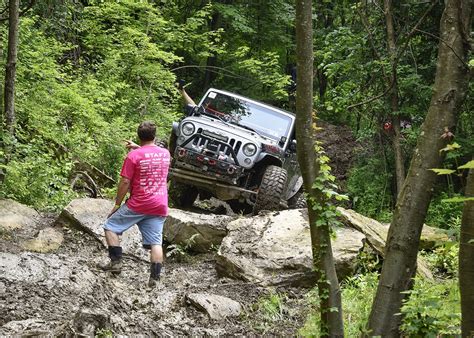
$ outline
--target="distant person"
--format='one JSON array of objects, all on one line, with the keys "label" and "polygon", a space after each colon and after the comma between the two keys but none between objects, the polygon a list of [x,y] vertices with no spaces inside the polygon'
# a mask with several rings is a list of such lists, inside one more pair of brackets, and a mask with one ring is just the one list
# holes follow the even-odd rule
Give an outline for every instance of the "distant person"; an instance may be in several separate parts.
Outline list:
[{"label": "distant person", "polygon": [[[150,250],[150,276],[148,285],[153,288],[159,280],[163,261],[162,238],[163,227],[168,211],[167,177],[170,163],[170,152],[166,149],[155,145],[156,127],[152,121],[145,121],[140,124],[137,131],[140,142],[139,146],[129,141],[127,147],[133,149],[128,154],[122,166],[115,204],[104,225],[106,239],[108,247],[110,262],[101,268],[116,274],[120,273],[122,269],[122,251],[119,236],[136,223],[142,235],[143,247]],[[122,202],[128,191],[130,191],[130,196],[122,206]]]}]

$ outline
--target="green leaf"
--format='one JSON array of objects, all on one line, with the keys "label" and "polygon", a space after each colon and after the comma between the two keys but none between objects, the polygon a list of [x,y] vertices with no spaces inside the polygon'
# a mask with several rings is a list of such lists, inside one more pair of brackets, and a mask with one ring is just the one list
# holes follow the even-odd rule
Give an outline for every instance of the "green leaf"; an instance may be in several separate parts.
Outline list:
[{"label": "green leaf", "polygon": [[444,148],[440,150],[440,152],[447,151],[451,151],[461,148],[461,147],[458,143],[454,142],[455,143],[449,144]]},{"label": "green leaf", "polygon": [[463,165],[457,168],[460,169],[474,169],[474,160],[472,160]]},{"label": "green leaf", "polygon": [[474,201],[474,197],[466,197],[456,196],[458,197],[453,197],[448,199],[444,199],[440,200],[443,202],[450,203],[460,203],[468,201]]},{"label": "green leaf", "polygon": [[428,169],[433,171],[439,175],[447,175],[451,174],[455,172],[455,170],[449,169],[443,169],[431,168],[433,169]]}]

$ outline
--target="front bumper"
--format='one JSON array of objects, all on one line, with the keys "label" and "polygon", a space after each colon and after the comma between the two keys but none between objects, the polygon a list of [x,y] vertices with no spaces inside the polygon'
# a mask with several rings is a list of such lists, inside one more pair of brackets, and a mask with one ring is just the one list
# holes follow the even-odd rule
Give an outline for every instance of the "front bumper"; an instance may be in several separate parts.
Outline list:
[{"label": "front bumper", "polygon": [[231,184],[236,185],[238,179],[243,175],[243,168],[239,166],[219,159],[218,157],[197,152],[193,150],[181,147],[177,147],[174,156],[174,167],[184,169],[187,171],[198,173],[206,177]]},{"label": "front bumper", "polygon": [[169,177],[179,182],[180,182],[202,188],[211,192],[216,195],[216,197],[222,200],[241,199],[250,200],[254,199],[256,195],[256,191],[247,190],[234,185],[219,181],[215,178],[193,171],[188,170],[184,168],[177,168],[175,167],[170,169]]}]

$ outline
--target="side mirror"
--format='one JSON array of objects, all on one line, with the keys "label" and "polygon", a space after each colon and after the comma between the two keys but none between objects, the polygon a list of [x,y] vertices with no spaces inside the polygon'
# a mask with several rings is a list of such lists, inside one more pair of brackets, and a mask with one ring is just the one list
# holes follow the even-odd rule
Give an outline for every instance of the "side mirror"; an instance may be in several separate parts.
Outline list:
[{"label": "side mirror", "polygon": [[293,139],[290,143],[289,147],[290,151],[295,152],[296,152],[297,146],[297,140],[295,139]]},{"label": "side mirror", "polygon": [[282,146],[286,143],[287,139],[287,137],[283,136],[282,136],[279,141],[279,145]]},{"label": "side mirror", "polygon": [[195,106],[191,104],[187,104],[184,108],[184,109],[186,116],[188,116],[192,115],[195,110]]}]

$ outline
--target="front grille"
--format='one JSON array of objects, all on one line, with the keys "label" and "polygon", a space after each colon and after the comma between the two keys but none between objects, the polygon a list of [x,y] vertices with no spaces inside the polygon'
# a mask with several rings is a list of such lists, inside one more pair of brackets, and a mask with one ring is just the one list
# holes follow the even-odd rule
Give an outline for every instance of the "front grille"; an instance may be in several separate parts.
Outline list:
[{"label": "front grille", "polygon": [[[231,155],[231,150],[232,148],[237,155],[242,145],[242,141],[236,141],[236,139],[232,138],[224,137],[219,134],[220,138],[212,137],[217,134],[198,128],[198,133],[193,136],[195,136],[192,142],[192,144],[198,147],[202,147],[217,153],[223,153],[227,155]],[[225,145],[225,143],[229,143],[230,147]],[[218,140],[220,142],[214,142],[214,139]],[[225,138],[226,141],[222,140]]]},{"label": "front grille", "polygon": [[180,146],[184,147],[189,146],[195,151],[212,157],[219,158],[223,155],[229,156],[235,164],[239,165],[237,154],[241,147],[242,143],[241,141],[237,141],[234,139],[230,139],[228,143],[218,140],[202,134],[202,130],[203,129],[199,128],[197,133],[193,135],[188,139]]}]

